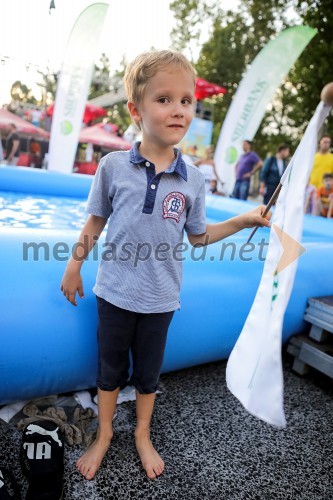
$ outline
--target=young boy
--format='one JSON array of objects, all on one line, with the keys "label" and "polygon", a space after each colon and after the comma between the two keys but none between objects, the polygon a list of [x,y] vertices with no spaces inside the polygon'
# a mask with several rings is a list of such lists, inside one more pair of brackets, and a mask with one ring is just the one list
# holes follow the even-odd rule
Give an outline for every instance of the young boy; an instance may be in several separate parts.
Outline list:
[{"label": "young boy", "polygon": [[332,215],[333,186],[333,174],[325,173],[322,179],[322,184],[317,190],[316,197],[317,195],[317,209],[318,215],[325,217],[331,217]]},{"label": "young boy", "polygon": [[206,244],[218,241],[246,227],[269,226],[269,221],[261,216],[263,207],[214,225],[205,223],[205,179],[196,167],[185,164],[180,153],[174,146],[179,143],[189,128],[194,111],[195,70],[181,53],[165,50],[142,53],[126,68],[125,83],[128,99],[128,108],[132,119],[141,129],[143,142],[135,144],[129,152],[113,152],[102,159],[94,179],[87,205],[89,216],[78,239],[83,249],[79,257],[70,259],[61,284],[61,289],[69,301],[76,306],[76,292],[83,299],[83,288],[80,272],[83,263],[110,217],[106,239],[117,258],[102,258],[94,291],[97,296],[98,314],[98,388],[99,428],[96,440],[77,462],[77,468],[86,479],[92,479],[109,447],[113,435],[112,424],[119,388],[127,383],[130,349],[133,357],[133,370],[132,381],[136,388],[136,407],[137,419],[135,433],[136,447],[147,476],[152,479],[164,472],[164,463],[150,441],[150,425],[168,328],[174,312],[179,306],[179,297],[182,269],[178,251],[185,231],[191,244]]}]

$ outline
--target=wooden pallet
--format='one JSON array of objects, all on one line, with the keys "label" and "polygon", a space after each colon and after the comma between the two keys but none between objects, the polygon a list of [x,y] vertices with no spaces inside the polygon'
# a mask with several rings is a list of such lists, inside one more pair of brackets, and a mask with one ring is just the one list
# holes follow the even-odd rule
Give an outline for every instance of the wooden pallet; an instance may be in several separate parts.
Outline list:
[{"label": "wooden pallet", "polygon": [[327,297],[310,298],[308,306],[305,313],[304,319],[312,324],[308,336],[302,335],[290,338],[286,351],[295,357],[292,368],[297,374],[304,375],[309,371],[309,367],[315,368],[333,379],[333,296],[325,296]]}]

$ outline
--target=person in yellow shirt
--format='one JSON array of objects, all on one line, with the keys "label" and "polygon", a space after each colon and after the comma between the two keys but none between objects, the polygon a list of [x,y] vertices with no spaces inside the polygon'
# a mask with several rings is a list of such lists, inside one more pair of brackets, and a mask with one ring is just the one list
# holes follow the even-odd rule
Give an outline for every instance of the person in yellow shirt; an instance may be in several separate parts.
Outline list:
[{"label": "person in yellow shirt", "polygon": [[330,153],[331,141],[331,137],[328,135],[323,135],[319,142],[319,148],[317,153],[315,154],[314,163],[310,178],[310,184],[314,185],[317,189],[322,183],[323,175],[327,173],[329,174],[333,174],[333,154]]}]

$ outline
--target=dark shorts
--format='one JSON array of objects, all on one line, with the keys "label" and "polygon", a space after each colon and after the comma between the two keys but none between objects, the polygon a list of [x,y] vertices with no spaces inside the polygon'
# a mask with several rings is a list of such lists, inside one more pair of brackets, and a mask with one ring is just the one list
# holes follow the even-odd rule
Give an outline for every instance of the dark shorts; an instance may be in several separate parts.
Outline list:
[{"label": "dark shorts", "polygon": [[172,319],[174,312],[156,313],[148,314],[132,312],[115,306],[101,298],[97,296],[98,314],[98,368],[97,387],[102,390],[112,391],[119,387],[124,387],[128,381],[130,364],[129,354],[132,353],[133,371],[131,382],[141,394],[148,394],[156,392],[163,360],[168,328]]}]

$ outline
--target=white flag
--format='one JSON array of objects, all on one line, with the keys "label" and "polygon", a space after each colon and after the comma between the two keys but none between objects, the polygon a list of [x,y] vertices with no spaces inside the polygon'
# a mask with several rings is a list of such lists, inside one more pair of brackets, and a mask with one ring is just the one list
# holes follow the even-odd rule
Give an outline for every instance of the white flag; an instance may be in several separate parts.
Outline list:
[{"label": "white flag", "polygon": [[268,423],[282,427],[286,425],[283,404],[283,378],[281,352],[283,318],[291,293],[297,266],[297,259],[304,250],[297,242],[301,239],[303,220],[303,211],[305,190],[312,167],[319,131],[331,108],[320,102],[292,159],[281,180],[282,187],[275,210],[267,255],[260,284],[253,304],[242,331],[228,361],[226,374],[227,386],[249,412]]},{"label": "white flag", "polygon": [[74,25],[69,38],[57,86],[56,96],[52,122],[48,161],[48,169],[71,174],[79,138],[85,106],[94,67],[94,61],[104,21],[109,5],[105,3],[93,3],[81,12]]},{"label": "white flag", "polygon": [[304,49],[318,31],[306,26],[294,26],[283,31],[270,41],[266,45],[257,55],[251,64],[238,87],[223,123],[214,156],[217,173],[225,185],[226,192],[231,192],[233,188],[235,179],[235,165],[242,153],[242,144],[244,139],[252,140],[255,135],[265,113],[267,105],[271,101],[276,90],[280,85],[282,80],[288,72]]}]

